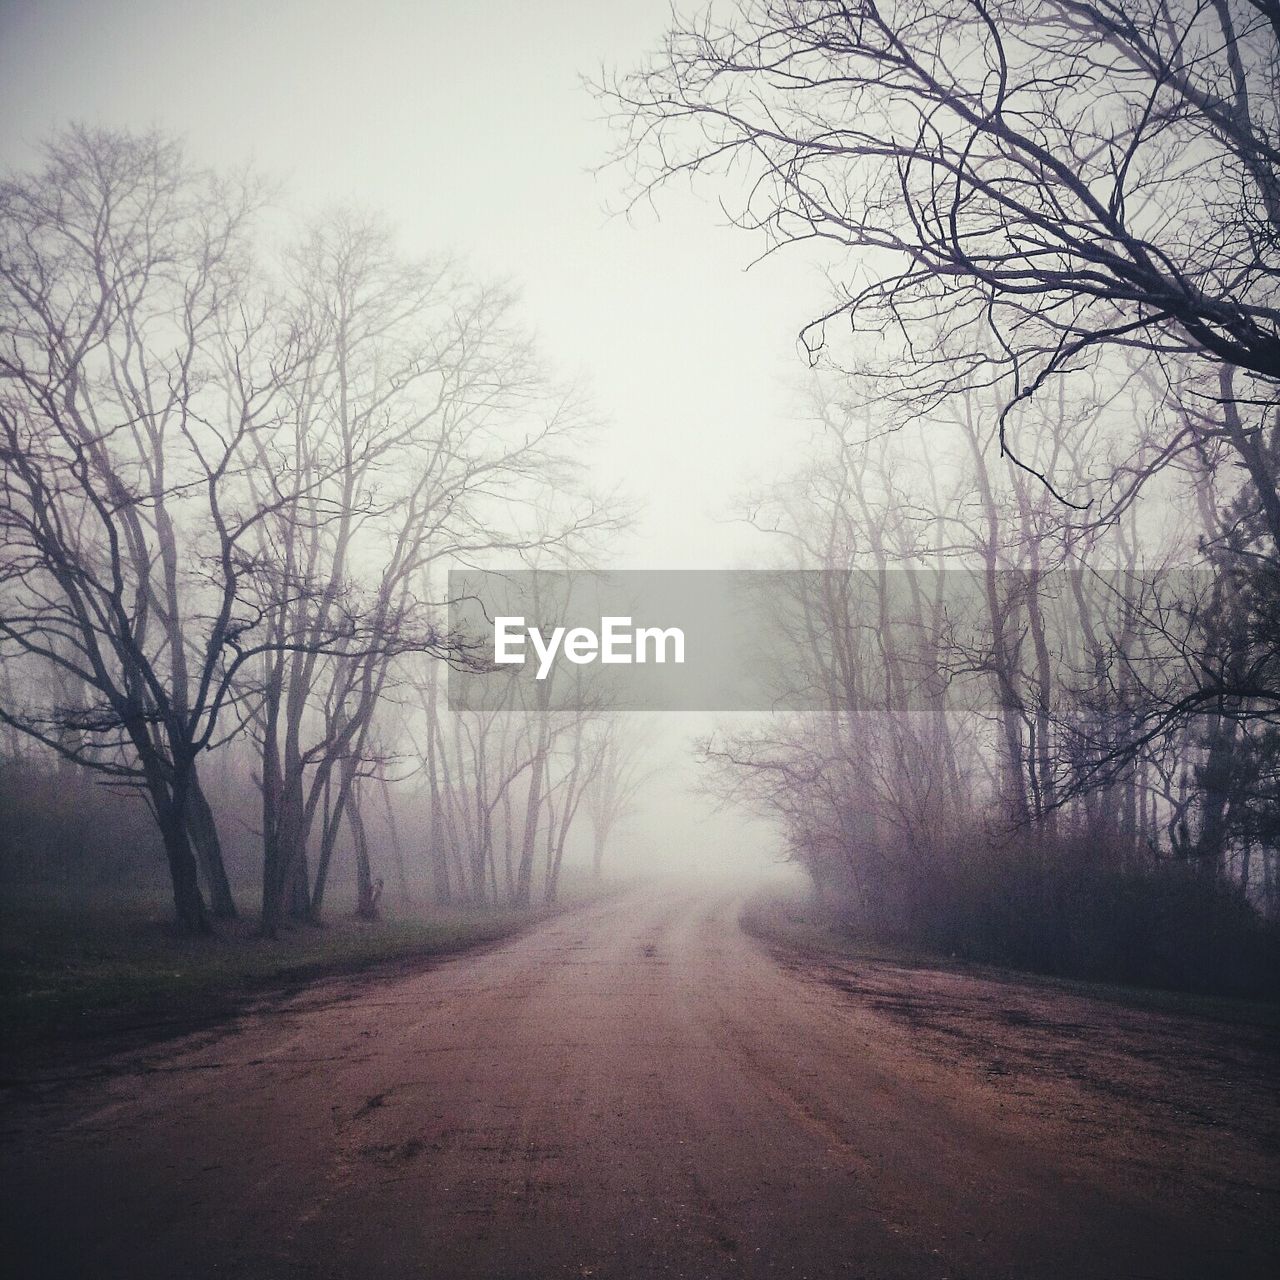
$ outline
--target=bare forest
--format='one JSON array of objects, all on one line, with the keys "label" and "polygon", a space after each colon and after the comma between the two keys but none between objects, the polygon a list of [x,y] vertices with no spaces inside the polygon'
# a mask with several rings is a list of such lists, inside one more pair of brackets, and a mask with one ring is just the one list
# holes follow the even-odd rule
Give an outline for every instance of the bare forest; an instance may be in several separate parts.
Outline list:
[{"label": "bare forest", "polygon": [[747,496],[741,518],[778,542],[781,563],[853,571],[851,586],[811,602],[789,675],[822,688],[830,709],[802,721],[714,735],[703,746],[723,790],[776,816],[813,881],[874,931],[1034,967],[1177,983],[1260,982],[1277,959],[1258,922],[1276,919],[1277,677],[1280,522],[1280,274],[1276,13],[1267,5],[1062,4],[757,4],[674,29],[650,65],[600,87],[624,134],[618,153],[632,201],[656,199],[675,181],[716,190],[733,220],[773,255],[819,246],[838,287],[800,335],[813,370],[798,411],[812,428],[792,474]]},{"label": "bare forest", "polygon": [[1274,0],[707,0],[691,5],[318,5],[180,16],[145,0],[40,5],[0,4],[0,503],[0,927],[6,1252],[26,1276],[478,1276],[1255,1277],[1280,1259],[1275,1092],[1280,996],[1280,8]]}]

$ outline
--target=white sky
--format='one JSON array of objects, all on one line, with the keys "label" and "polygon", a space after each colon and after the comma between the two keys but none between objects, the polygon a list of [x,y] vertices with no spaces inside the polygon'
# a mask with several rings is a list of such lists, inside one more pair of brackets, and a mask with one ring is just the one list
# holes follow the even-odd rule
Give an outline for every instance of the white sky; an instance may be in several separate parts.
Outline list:
[{"label": "white sky", "polygon": [[68,120],[119,127],[157,127],[186,136],[194,160],[217,165],[248,160],[285,179],[290,201],[304,207],[352,197],[391,214],[411,251],[457,250],[480,275],[510,278],[522,287],[524,316],[559,372],[583,376],[609,426],[599,456],[601,484],[623,479],[646,508],[642,526],[612,567],[750,567],[767,550],[724,521],[735,494],[756,478],[789,468],[804,431],[789,422],[788,381],[804,368],[794,343],[800,322],[820,307],[826,290],[817,276],[786,257],[744,272],[760,245],[725,225],[716,205],[676,193],[635,222],[607,215],[619,194],[590,173],[609,148],[609,132],[577,77],[605,65],[629,69],[660,40],[669,19],[666,0],[493,0],[481,4],[399,0],[256,0],[199,4],[137,0],[0,0],[0,165],[22,167],[31,161],[32,146]]},{"label": "white sky", "polygon": [[[608,426],[597,455],[602,489],[622,480],[645,508],[641,527],[606,567],[702,568],[759,566],[769,549],[725,517],[741,489],[792,468],[807,431],[791,421],[789,384],[804,368],[794,337],[802,321],[822,307],[826,286],[792,257],[744,270],[761,246],[726,226],[716,205],[675,192],[637,222],[608,216],[619,195],[592,175],[611,145],[600,107],[578,83],[602,65],[629,70],[661,39],[669,20],[666,0],[489,0],[485,3],[399,0],[230,0],[201,4],[153,0],[0,0],[0,167],[26,167],[42,139],[67,122],[165,131],[186,136],[193,161],[213,165],[255,164],[285,181],[288,201],[301,209],[353,198],[391,215],[411,252],[457,251],[480,276],[510,278],[522,289],[524,317],[559,372],[583,378]],[[770,843],[738,814],[711,814],[686,791],[696,777],[687,760],[650,795],[645,816],[630,825],[653,861],[685,869],[742,868],[747,844],[758,857]],[[664,731],[678,739],[690,726],[672,723]],[[674,762],[684,754],[674,738],[667,747]]]}]

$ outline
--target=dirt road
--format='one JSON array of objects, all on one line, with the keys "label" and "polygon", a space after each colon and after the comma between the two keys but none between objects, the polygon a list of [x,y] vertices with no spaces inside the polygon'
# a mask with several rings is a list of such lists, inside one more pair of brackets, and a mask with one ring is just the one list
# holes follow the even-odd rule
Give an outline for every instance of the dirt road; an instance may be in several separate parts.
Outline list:
[{"label": "dirt road", "polygon": [[645,889],[556,918],[517,940],[401,974],[327,984],[283,1005],[262,1006],[225,1030],[118,1058],[108,1076],[12,1096],[4,1109],[4,1272],[17,1277],[636,1277],[1194,1277],[1263,1276],[1276,1261],[1275,1045],[1264,1031],[1127,1011],[1032,984],[774,955],[739,928],[737,899],[683,888]]}]

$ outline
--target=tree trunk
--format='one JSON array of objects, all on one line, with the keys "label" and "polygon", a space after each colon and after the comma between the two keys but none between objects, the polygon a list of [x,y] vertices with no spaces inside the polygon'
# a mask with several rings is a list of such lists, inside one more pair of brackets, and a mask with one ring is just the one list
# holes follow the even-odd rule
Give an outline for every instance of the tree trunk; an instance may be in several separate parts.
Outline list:
[{"label": "tree trunk", "polygon": [[211,933],[212,929],[200,887],[197,863],[191,845],[185,811],[185,796],[179,790],[163,795],[152,794],[171,876],[174,904],[179,928],[184,932],[195,935]]},{"label": "tree trunk", "polygon": [[402,902],[406,905],[412,905],[412,897],[398,825],[388,784],[385,777],[380,777],[379,782],[384,806],[386,813],[392,853],[396,869],[399,889]]},{"label": "tree trunk", "polygon": [[514,904],[522,907],[530,905],[532,890],[532,876],[537,828],[542,805],[542,786],[545,763],[540,753],[532,768],[525,816],[521,854],[517,872],[517,878],[513,899]]},{"label": "tree trunk", "polygon": [[357,875],[358,899],[356,913],[359,918],[366,920],[375,920],[379,918],[378,891],[375,887],[369,857],[366,831],[359,809],[357,797],[353,792],[347,806],[347,820],[352,834]]},{"label": "tree trunk", "polygon": [[549,723],[549,681],[537,691],[538,712],[537,733],[528,791],[521,852],[514,898],[515,906],[528,906],[531,901],[533,868],[537,827],[542,807],[542,795],[545,779],[550,738]]},{"label": "tree trunk", "polygon": [[434,902],[440,906],[451,906],[452,892],[447,854],[444,844],[442,813],[443,800],[436,762],[437,737],[440,733],[435,698],[434,664],[430,687],[429,718],[427,737],[427,767],[430,809],[427,858],[431,870]]},{"label": "tree trunk", "polygon": [[322,816],[319,857],[310,898],[312,920],[318,920],[321,912],[329,874],[340,830],[352,793],[354,766],[345,764],[336,782],[337,792],[334,796],[334,781],[331,773],[326,776],[323,787],[321,810]]},{"label": "tree trunk", "polygon": [[214,816],[194,770],[188,798],[187,826],[209,894],[211,914],[217,919],[234,919],[238,914],[225,868]]},{"label": "tree trunk", "polygon": [[210,934],[212,930],[203,897],[200,890],[197,866],[185,828],[180,822],[171,819],[162,823],[162,833],[172,879],[174,903],[179,925],[184,932],[195,934]]},{"label": "tree trunk", "polygon": [[284,784],[278,775],[273,776],[269,760],[264,760],[263,815],[264,838],[262,932],[269,937],[275,938],[285,915],[303,919],[310,919],[309,876],[303,831],[302,799],[296,787]]},{"label": "tree trunk", "polygon": [[286,902],[289,915],[295,920],[302,922],[314,921],[314,912],[310,889],[310,871],[305,841],[299,841],[291,864],[286,894]]},{"label": "tree trunk", "polygon": [[1199,780],[1203,793],[1201,826],[1195,850],[1199,868],[1207,876],[1217,876],[1223,867],[1227,838],[1227,818],[1233,783],[1233,754],[1235,734],[1235,722],[1223,716],[1215,716],[1208,736],[1209,742],[1206,761]]}]

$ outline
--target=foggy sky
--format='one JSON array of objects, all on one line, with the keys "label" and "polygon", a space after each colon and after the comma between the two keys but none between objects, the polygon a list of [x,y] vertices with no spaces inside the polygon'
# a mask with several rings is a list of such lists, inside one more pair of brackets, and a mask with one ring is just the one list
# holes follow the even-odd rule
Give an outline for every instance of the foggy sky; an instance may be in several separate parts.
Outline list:
[{"label": "foggy sky", "polygon": [[456,250],[481,276],[511,278],[523,289],[523,317],[560,373],[583,378],[607,424],[596,459],[601,485],[623,480],[645,508],[638,536],[621,544],[611,568],[747,567],[767,550],[724,520],[736,493],[794,458],[804,430],[790,423],[789,383],[803,371],[794,336],[802,321],[822,306],[824,283],[789,260],[744,270],[762,246],[728,227],[713,202],[675,192],[633,220],[610,216],[618,186],[592,174],[609,149],[610,132],[578,78],[604,67],[630,68],[661,39],[670,13],[665,0],[502,0],[482,5],[381,0],[360,3],[242,0],[202,6],[132,0],[0,0],[0,165],[29,165],[35,144],[67,121],[181,133],[197,162],[231,166],[252,157],[263,171],[284,178],[286,203],[303,210],[350,198],[391,214],[411,251]]},{"label": "foggy sky", "polygon": [[[559,374],[582,379],[604,423],[594,461],[602,490],[622,481],[642,509],[640,524],[602,568],[758,567],[771,548],[728,517],[737,493],[794,465],[807,431],[795,422],[792,386],[803,370],[795,332],[823,303],[827,286],[790,259],[748,267],[762,246],[728,226],[713,201],[674,191],[631,219],[617,215],[619,182],[595,176],[610,147],[610,131],[579,77],[607,68],[630,69],[660,40],[670,18],[667,0],[502,0],[482,5],[375,0],[355,5],[325,0],[239,0],[202,6],[134,0],[0,0],[0,165],[7,169],[35,164],[39,142],[66,123],[161,131],[185,136],[193,162],[217,166],[254,165],[283,182],[282,204],[301,212],[352,199],[391,216],[409,252],[456,252],[482,277],[511,279],[522,290],[522,318]],[[710,728],[709,717],[669,716],[654,748],[669,764],[647,795],[643,813],[620,833],[648,863],[699,870],[757,865],[777,840],[737,812],[716,812],[689,793],[698,774],[687,754],[687,735]]]}]

